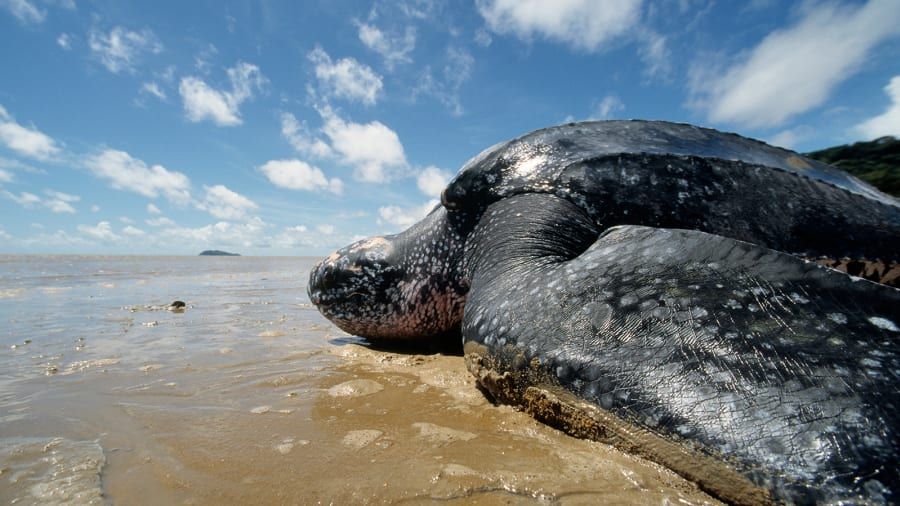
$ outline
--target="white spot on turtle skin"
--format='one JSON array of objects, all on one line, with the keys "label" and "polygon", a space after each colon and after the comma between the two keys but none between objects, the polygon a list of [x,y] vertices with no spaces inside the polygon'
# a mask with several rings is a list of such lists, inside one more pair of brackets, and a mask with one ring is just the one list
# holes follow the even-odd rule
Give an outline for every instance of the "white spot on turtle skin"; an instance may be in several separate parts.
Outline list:
[{"label": "white spot on turtle skin", "polygon": [[809,303],[809,299],[806,298],[799,294],[793,291],[790,295],[791,300],[796,303],[799,304],[804,304]]},{"label": "white spot on turtle skin", "polygon": [[646,300],[642,302],[639,306],[639,308],[643,311],[649,311],[657,307],[658,307],[658,302],[655,300],[650,299],[652,300]]},{"label": "white spot on turtle skin", "polygon": [[873,368],[880,367],[881,367],[881,362],[870,358],[865,358],[861,360],[860,359],[860,364],[864,365],[864,366]]},{"label": "white spot on turtle skin", "polygon": [[729,309],[740,309],[743,307],[740,303],[733,299],[728,299],[728,301],[723,306]]},{"label": "white spot on turtle skin", "polygon": [[830,320],[838,324],[846,324],[848,321],[847,317],[841,313],[829,313],[827,316]]},{"label": "white spot on turtle skin", "polygon": [[881,317],[874,316],[868,318],[868,321],[877,327],[886,330],[893,332],[900,332],[900,328],[892,321],[888,319]]},{"label": "white spot on turtle skin", "polygon": [[650,315],[661,320],[667,319],[672,314],[672,310],[666,307],[659,307],[650,312]]},{"label": "white spot on turtle skin", "polygon": [[620,299],[620,305],[621,307],[625,307],[633,304],[637,302],[638,298],[633,295],[629,294],[627,294]]},{"label": "white spot on turtle skin", "polygon": [[752,287],[750,290],[751,293],[757,296],[762,296],[767,294],[767,292],[764,288],[760,287]]}]

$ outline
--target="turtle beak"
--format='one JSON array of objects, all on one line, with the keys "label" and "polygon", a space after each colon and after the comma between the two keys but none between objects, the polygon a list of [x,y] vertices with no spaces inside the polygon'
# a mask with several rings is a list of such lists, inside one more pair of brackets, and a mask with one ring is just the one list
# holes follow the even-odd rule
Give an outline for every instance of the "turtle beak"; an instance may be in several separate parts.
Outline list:
[{"label": "turtle beak", "polygon": [[337,274],[338,268],[330,257],[321,261],[311,269],[307,291],[311,302],[318,307],[326,307],[329,305],[326,299],[325,295],[331,287],[335,286],[338,275]]},{"label": "turtle beak", "polygon": [[374,289],[380,285],[389,269],[390,263],[388,258],[394,250],[388,241],[380,237],[375,237],[360,241],[337,251],[320,262],[311,270],[307,290],[311,302],[321,309],[342,301],[346,301],[350,296]]}]

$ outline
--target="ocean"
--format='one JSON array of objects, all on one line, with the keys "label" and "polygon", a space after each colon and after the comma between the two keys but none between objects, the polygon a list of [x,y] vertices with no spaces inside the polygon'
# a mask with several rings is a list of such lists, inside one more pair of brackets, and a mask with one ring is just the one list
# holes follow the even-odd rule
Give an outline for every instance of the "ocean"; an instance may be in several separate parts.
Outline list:
[{"label": "ocean", "polygon": [[[308,301],[305,284],[314,258],[258,257],[0,256],[0,504],[315,504],[447,503],[452,504],[565,503],[718,504],[667,469],[602,444],[570,438],[508,407],[492,405],[473,382],[459,353],[377,349],[329,324]],[[176,299],[187,303],[184,312],[172,312],[166,307]]]}]

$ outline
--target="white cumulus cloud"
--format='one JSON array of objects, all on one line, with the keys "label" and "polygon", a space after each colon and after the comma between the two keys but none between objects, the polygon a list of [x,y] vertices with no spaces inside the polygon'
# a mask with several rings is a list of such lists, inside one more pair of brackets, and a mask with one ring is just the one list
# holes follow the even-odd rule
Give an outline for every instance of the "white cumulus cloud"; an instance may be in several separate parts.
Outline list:
[{"label": "white cumulus cloud", "polygon": [[65,50],[71,50],[71,44],[72,40],[71,36],[66,33],[63,33],[58,36],[57,41],[58,45]]},{"label": "white cumulus cloud", "polygon": [[644,28],[637,31],[637,38],[640,45],[638,51],[639,56],[646,66],[644,71],[647,76],[658,76],[665,77],[669,75],[672,67],[670,63],[672,59],[667,43],[666,37],[650,29]]},{"label": "white cumulus cloud", "polygon": [[324,123],[321,130],[329,138],[331,147],[341,162],[354,168],[354,176],[361,181],[370,182],[386,182],[395,176],[394,172],[407,166],[404,149],[397,134],[387,126],[378,121],[362,124],[344,120],[329,108],[326,107],[320,110]]},{"label": "white cumulus cloud", "polygon": [[279,247],[286,248],[292,248],[317,245],[320,234],[314,234],[310,232],[306,226],[302,225],[296,225],[298,226],[286,227],[278,234],[273,239],[273,244]]},{"label": "white cumulus cloud", "polygon": [[194,228],[184,227],[172,227],[161,230],[158,235],[163,239],[178,240],[180,244],[192,244],[199,248],[206,249],[221,246],[232,246],[251,247],[264,245],[270,241],[264,234],[267,224],[257,217],[243,223],[233,223],[225,221],[221,221],[214,224]]},{"label": "white cumulus cloud", "polygon": [[612,118],[619,112],[623,111],[625,107],[624,103],[615,94],[607,94],[601,101],[596,104],[592,118],[603,120]]},{"label": "white cumulus cloud", "polygon": [[33,126],[27,127],[17,123],[1,104],[0,106],[0,141],[10,149],[23,155],[40,160],[49,160],[61,150],[57,142]]},{"label": "white cumulus cloud", "polygon": [[260,91],[264,88],[268,81],[262,74],[256,65],[243,62],[238,62],[235,66],[227,70],[232,90],[219,90],[212,87],[198,77],[190,76],[182,79],[179,86],[179,92],[182,96],[184,109],[188,119],[193,122],[199,122],[207,119],[220,126],[234,126],[242,123],[239,108],[243,102],[254,97],[256,91]]},{"label": "white cumulus cloud", "polygon": [[[314,135],[304,123],[300,123],[291,113],[281,113],[282,136],[301,154],[319,159],[328,158],[353,168],[354,179],[366,182],[386,182],[402,175],[408,167],[403,147],[396,132],[380,122],[356,123],[343,118],[327,104],[317,108],[323,123]],[[299,189],[325,188],[325,175],[318,169],[298,160],[276,160],[277,164],[267,168],[266,173],[271,181],[280,186]],[[328,180],[328,189],[335,193],[340,193],[342,185],[339,179]]]},{"label": "white cumulus cloud", "polygon": [[153,215],[157,215],[161,214],[161,210],[155,205],[152,203],[148,203],[146,208],[148,213]]},{"label": "white cumulus cloud", "polygon": [[433,20],[437,18],[445,5],[442,0],[406,0],[393,2],[400,12],[405,16],[421,20]]},{"label": "white cumulus cloud", "polygon": [[416,39],[416,33],[413,27],[407,27],[402,35],[386,34],[376,26],[365,23],[358,23],[358,37],[365,46],[379,54],[384,59],[385,65],[389,70],[399,63],[408,63],[412,61],[410,54],[415,49]]},{"label": "white cumulus cloud", "polygon": [[440,71],[430,65],[425,68],[414,91],[414,94],[423,93],[434,97],[448,108],[453,116],[459,116],[464,112],[459,96],[462,86],[471,76],[475,61],[473,57],[466,50],[453,47],[448,47],[445,54],[444,63]]},{"label": "white cumulus cloud", "polygon": [[316,76],[324,93],[328,96],[360,102],[367,105],[374,105],[383,86],[381,77],[369,67],[356,61],[352,58],[343,58],[334,62],[330,57],[321,47],[317,47],[308,54],[309,60],[313,63]]},{"label": "white cumulus cloud", "polygon": [[175,221],[163,216],[158,217],[145,220],[146,224],[153,227],[158,227],[171,226],[175,225]]},{"label": "white cumulus cloud", "polygon": [[420,206],[415,206],[408,208],[404,208],[397,206],[387,206],[379,208],[378,213],[381,220],[395,226],[405,228],[417,222],[426,216],[435,206],[439,204],[439,200],[433,199]]},{"label": "white cumulus cloud", "polygon": [[77,230],[83,234],[84,234],[98,240],[110,242],[119,240],[121,237],[113,232],[110,223],[107,221],[100,221],[96,226],[82,225],[78,225]]},{"label": "white cumulus cloud", "polygon": [[884,136],[894,136],[900,138],[900,75],[893,77],[884,89],[891,101],[891,103],[885,112],[856,125],[855,130],[869,140]]},{"label": "white cumulus cloud", "polygon": [[141,93],[148,94],[154,96],[160,100],[165,101],[167,100],[167,96],[165,92],[158,83],[154,82],[146,82],[142,84],[141,89],[140,88]]},{"label": "white cumulus cloud", "polygon": [[158,54],[163,50],[163,46],[152,30],[146,28],[138,32],[128,30],[120,26],[116,26],[108,34],[95,29],[91,30],[88,41],[89,47],[94,55],[109,71],[117,74],[123,71],[133,72],[136,65],[142,53]]},{"label": "white cumulus cloud", "polygon": [[438,197],[442,192],[451,178],[451,174],[438,168],[430,165],[421,171],[416,180],[418,188],[426,195],[432,197]]},{"label": "white cumulus cloud", "polygon": [[0,6],[6,9],[23,23],[40,23],[44,21],[46,17],[46,11],[40,9],[27,0],[0,0]]},{"label": "white cumulus cloud", "polygon": [[46,199],[29,192],[21,192],[17,195],[7,191],[2,192],[4,196],[27,209],[32,209],[41,206],[46,208],[57,214],[74,214],[77,210],[70,204],[80,201],[80,196],[73,195],[51,190],[45,190]]},{"label": "white cumulus cloud", "polygon": [[161,195],[173,202],[180,204],[186,204],[190,199],[190,179],[181,172],[171,171],[160,165],[148,166],[144,161],[134,158],[126,152],[112,149],[107,149],[100,153],[89,157],[85,162],[85,166],[93,172],[97,177],[108,180],[113,188],[131,191],[149,198],[156,198]]},{"label": "white cumulus cloud", "polygon": [[337,178],[328,179],[320,169],[300,160],[290,159],[288,160],[272,160],[259,167],[260,171],[276,186],[288,189],[313,191],[320,190],[325,190],[335,194],[341,194],[343,190],[343,182]]},{"label": "white cumulus cloud", "polygon": [[12,173],[8,171],[1,169],[0,170],[0,183],[9,183],[13,181],[14,177]]},{"label": "white cumulus cloud", "polygon": [[857,72],[871,49],[881,42],[900,33],[900,2],[893,0],[871,0],[863,6],[856,6],[834,3],[819,3],[808,5],[802,18],[795,25],[772,32],[744,57],[726,69],[712,68],[705,62],[698,62],[691,70],[691,105],[705,112],[711,122],[736,124],[751,128],[778,126],[794,116],[819,106],[827,99],[837,85]]},{"label": "white cumulus cloud", "polygon": [[140,236],[146,235],[146,232],[138,228],[131,225],[126,225],[122,230],[123,234],[135,237]]},{"label": "white cumulus cloud", "polygon": [[565,43],[577,48],[587,50],[599,50],[604,43],[618,36],[629,34],[639,22],[642,0],[476,0],[477,9],[491,30],[500,34],[511,33],[522,39],[529,40],[537,35],[548,39]]},{"label": "white cumulus cloud", "polygon": [[300,123],[292,113],[281,113],[281,130],[282,134],[295,150],[302,154],[319,158],[330,156],[332,152],[330,147],[327,143],[320,139],[315,137],[309,130],[305,123]]},{"label": "white cumulus cloud", "polygon": [[[0,156],[0,168],[7,169],[35,174],[40,174],[44,175],[48,173],[45,170],[37,168],[21,161]],[[2,113],[2,107],[0,107],[0,113]]]},{"label": "white cumulus cloud", "polygon": [[57,199],[58,198],[51,198],[43,200],[42,204],[54,213],[59,214],[67,213],[65,214],[73,214],[76,212],[75,208],[71,205],[69,201]]},{"label": "white cumulus cloud", "polygon": [[193,122],[198,122],[209,119],[219,126],[232,126],[241,124],[242,120],[239,115],[239,103],[229,97],[228,92],[224,92],[213,89],[202,80],[195,77],[187,77],[180,80],[179,91],[183,99],[184,108],[189,120]]},{"label": "white cumulus cloud", "polygon": [[493,40],[491,36],[488,31],[483,28],[477,29],[473,38],[476,44],[483,47],[488,47],[492,44]]},{"label": "white cumulus cloud", "polygon": [[81,200],[80,196],[65,193],[52,190],[46,190],[45,194],[49,197],[43,200],[42,204],[53,212],[58,214],[63,213],[67,213],[72,214],[76,212],[75,208],[70,204]]},{"label": "white cumulus cloud", "polygon": [[258,205],[248,198],[233,191],[222,185],[216,185],[211,187],[203,186],[206,192],[204,200],[196,205],[198,208],[208,212],[213,216],[220,219],[229,220],[244,220],[247,216],[247,212],[258,209]]},{"label": "white cumulus cloud", "polygon": [[337,228],[329,224],[322,224],[311,229],[303,225],[288,227],[283,228],[281,232],[271,236],[270,242],[273,246],[286,249],[301,248],[331,249],[338,246],[357,240],[351,236],[339,234]]},{"label": "white cumulus cloud", "polygon": [[6,197],[20,205],[27,208],[31,208],[41,203],[41,198],[34,194],[27,192],[20,192],[19,196],[7,191],[2,192]]}]

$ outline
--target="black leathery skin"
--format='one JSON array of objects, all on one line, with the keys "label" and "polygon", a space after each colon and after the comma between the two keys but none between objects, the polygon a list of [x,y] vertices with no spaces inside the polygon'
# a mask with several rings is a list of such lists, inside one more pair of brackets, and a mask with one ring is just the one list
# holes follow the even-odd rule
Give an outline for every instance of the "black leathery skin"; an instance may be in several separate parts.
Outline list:
[{"label": "black leathery skin", "polygon": [[[473,276],[462,328],[464,340],[483,344],[498,356],[513,348],[524,354],[523,364],[537,358],[550,375],[575,394],[652,431],[685,441],[733,463],[750,480],[771,491],[776,499],[797,503],[840,501],[886,501],[896,499],[900,482],[895,464],[900,447],[900,356],[897,344],[900,337],[900,291],[848,276],[760,246],[695,231],[630,226],[616,227],[599,235],[588,217],[574,205],[551,195],[529,194],[507,198],[489,207],[467,242],[467,268]],[[561,237],[597,237],[585,251]]]},{"label": "black leathery skin", "polygon": [[[309,297],[328,318],[347,331],[371,338],[423,339],[454,332],[460,324],[464,340],[483,344],[493,356],[522,355],[510,368],[535,360],[555,382],[579,397],[661,435],[734,464],[744,476],[786,502],[884,503],[898,501],[897,477],[900,292],[798,258],[900,261],[900,203],[833,167],[751,139],[688,125],[661,122],[614,121],[571,124],[540,130],[490,148],[467,163],[442,194],[442,206],[407,231],[375,243],[359,242],[332,255],[311,272]],[[390,254],[378,251],[390,243]]]},{"label": "black leathery skin", "polygon": [[365,239],[345,247],[319,262],[311,271],[307,289],[310,299],[327,318],[347,332],[375,339],[414,339],[423,336],[444,336],[457,339],[467,288],[463,276],[459,274],[463,242],[447,219],[445,211],[439,206],[423,220],[406,231],[396,235]]},{"label": "black leathery skin", "polygon": [[489,204],[513,195],[528,193],[549,193],[574,202],[602,227],[626,224],[696,229],[766,246],[781,251],[808,256],[840,255],[863,259],[900,260],[900,203],[853,177],[820,162],[743,137],[685,125],[660,122],[614,121],[581,123],[540,130],[491,149],[471,160],[447,186],[441,200],[451,213],[478,216]]},{"label": "black leathery skin", "polygon": [[553,186],[559,173],[571,165],[588,159],[612,155],[631,154],[685,156],[726,161],[737,161],[803,176],[865,197],[869,200],[896,207],[900,205],[896,200],[854,177],[832,166],[762,142],[737,135],[691,125],[661,121],[618,120],[573,123],[537,130],[512,140],[492,146],[467,162],[442,193],[442,204],[452,211],[480,203],[487,204],[509,195],[537,190],[544,185]]}]

